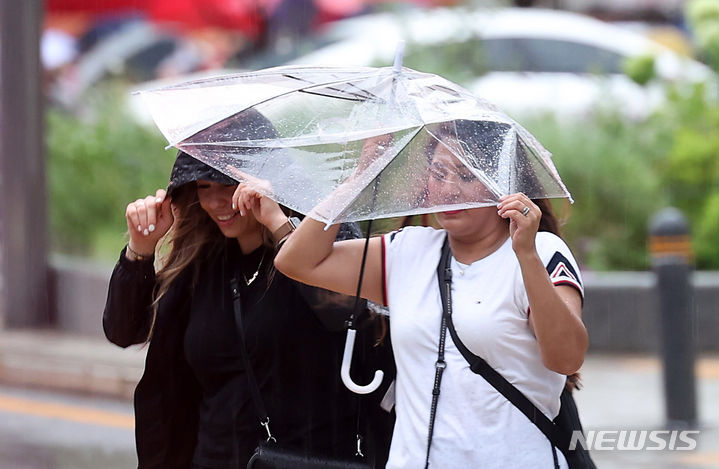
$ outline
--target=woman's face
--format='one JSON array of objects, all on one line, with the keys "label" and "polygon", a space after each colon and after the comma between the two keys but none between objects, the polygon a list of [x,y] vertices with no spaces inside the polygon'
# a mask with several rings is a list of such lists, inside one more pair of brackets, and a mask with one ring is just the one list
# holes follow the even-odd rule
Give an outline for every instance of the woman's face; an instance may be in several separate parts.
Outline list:
[{"label": "woman's face", "polygon": [[197,194],[201,206],[217,225],[225,237],[231,238],[238,238],[256,230],[258,231],[262,228],[251,213],[247,213],[243,216],[240,216],[239,212],[232,209],[232,203],[231,198],[238,185],[227,185],[211,181],[201,180],[197,182]]},{"label": "woman's face", "polygon": [[471,234],[484,228],[505,227],[501,224],[502,219],[497,215],[496,198],[487,188],[464,164],[460,162],[446,146],[438,144],[434,151],[429,167],[430,176],[427,183],[428,193],[428,201],[432,206],[447,205],[468,202],[489,202],[492,206],[477,208],[446,211],[435,213],[437,220],[443,228],[456,235]]}]

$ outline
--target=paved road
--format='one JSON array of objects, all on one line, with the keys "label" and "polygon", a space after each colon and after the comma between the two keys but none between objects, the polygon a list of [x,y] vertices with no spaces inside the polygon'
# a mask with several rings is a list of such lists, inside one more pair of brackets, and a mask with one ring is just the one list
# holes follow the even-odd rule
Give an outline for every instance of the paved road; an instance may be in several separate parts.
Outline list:
[{"label": "paved road", "polygon": [[[652,357],[620,356],[596,356],[590,355],[585,362],[583,373],[584,388],[575,395],[586,431],[666,430],[661,361]],[[697,449],[690,451],[654,451],[650,450],[632,451],[619,451],[615,450],[593,451],[593,457],[599,469],[719,469],[719,356],[706,356],[699,359],[696,366],[698,413],[700,421]]]},{"label": "paved road", "polygon": [[[0,342],[0,375],[10,382],[43,383],[47,386],[56,383],[67,389],[80,389],[67,384],[82,384],[87,389],[100,391],[113,389],[126,398],[117,400],[93,398],[83,395],[44,391],[30,391],[20,387],[0,386],[0,469],[125,469],[135,467],[132,408],[125,389],[141,372],[142,356],[136,351],[113,348],[105,342],[92,342],[30,335],[6,336]],[[661,363],[654,357],[590,355],[583,366],[584,388],[575,395],[586,431],[665,430]],[[703,356],[698,360],[696,369],[700,431],[697,448],[692,451],[593,451],[594,457],[600,469],[719,469],[719,356]]]},{"label": "paved road", "polygon": [[137,465],[134,449],[134,422],[131,403],[127,402],[50,392],[20,389],[0,386],[0,469],[129,469]]}]

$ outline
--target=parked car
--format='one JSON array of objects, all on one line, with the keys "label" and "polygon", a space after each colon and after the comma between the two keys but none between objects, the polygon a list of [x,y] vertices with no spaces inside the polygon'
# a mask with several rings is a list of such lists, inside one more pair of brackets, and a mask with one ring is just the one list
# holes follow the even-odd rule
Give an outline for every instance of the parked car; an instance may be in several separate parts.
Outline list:
[{"label": "parked car", "polygon": [[[418,10],[400,14],[388,13],[366,15],[333,23],[322,35],[321,48],[292,59],[288,63],[348,66],[357,65],[391,65],[398,40],[406,40],[405,65],[425,71],[438,73],[456,81],[515,116],[549,112],[572,118],[592,113],[599,105],[616,104],[623,114],[631,118],[644,118],[664,100],[666,83],[703,81],[713,76],[713,72],[704,64],[683,56],[635,32],[579,14],[555,10],[515,8],[480,9],[445,8],[430,10]],[[623,73],[626,60],[653,56],[655,78],[643,87]]]}]

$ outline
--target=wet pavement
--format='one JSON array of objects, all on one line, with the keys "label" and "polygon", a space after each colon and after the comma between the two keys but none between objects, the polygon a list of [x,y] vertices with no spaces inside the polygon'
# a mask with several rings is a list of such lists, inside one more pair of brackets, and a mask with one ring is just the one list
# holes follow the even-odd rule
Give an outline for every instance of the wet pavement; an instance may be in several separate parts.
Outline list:
[{"label": "wet pavement", "polygon": [[[50,333],[0,331],[0,403],[0,469],[115,469],[135,467],[131,391],[142,370],[145,350],[135,348],[122,350],[101,339],[90,339]],[[666,430],[661,360],[653,356],[621,355],[599,355],[590,353],[582,370],[584,388],[575,395],[586,432],[604,440],[600,447],[611,447],[621,431],[649,432]],[[697,444],[694,450],[651,450],[651,440],[640,450],[592,450],[593,458],[600,469],[676,469],[719,468],[719,355],[703,355],[698,358],[696,368],[699,425],[689,438],[696,438]],[[675,446],[679,449],[683,440],[675,438]],[[662,433],[662,438],[668,441],[670,434]]]},{"label": "wet pavement", "polygon": [[0,386],[0,469],[124,469],[136,467],[137,463],[134,448],[134,421],[131,404],[126,400],[102,398],[44,390],[39,390]]}]

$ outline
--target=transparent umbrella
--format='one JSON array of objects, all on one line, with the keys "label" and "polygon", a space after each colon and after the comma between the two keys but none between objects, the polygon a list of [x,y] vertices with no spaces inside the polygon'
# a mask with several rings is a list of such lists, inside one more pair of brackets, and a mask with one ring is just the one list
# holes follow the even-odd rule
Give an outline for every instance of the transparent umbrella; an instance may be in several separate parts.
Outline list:
[{"label": "transparent umbrella", "polygon": [[[142,93],[154,119],[171,146],[177,147],[229,176],[253,185],[255,189],[281,204],[330,225],[337,223],[495,205],[503,195],[522,191],[531,198],[570,197],[551,160],[551,155],[530,133],[492,105],[440,76],[402,68],[400,53],[393,68],[284,67],[195,81]],[[346,386],[358,394],[375,391],[383,377],[379,370],[370,384],[360,387],[348,377],[355,335],[350,318],[341,376]],[[357,297],[363,280],[360,274]]]},{"label": "transparent umbrella", "polygon": [[[256,188],[281,204],[328,224],[494,205],[502,195],[521,191],[533,198],[570,197],[551,160],[551,155],[529,132],[491,104],[442,77],[401,67],[372,68],[366,67],[351,68],[291,66],[201,80],[155,90],[141,92],[159,129],[171,145],[184,151],[236,179],[266,182]],[[429,186],[436,181],[455,182],[463,189],[450,196],[433,197]],[[434,161],[438,147],[451,156],[450,160]]]}]

